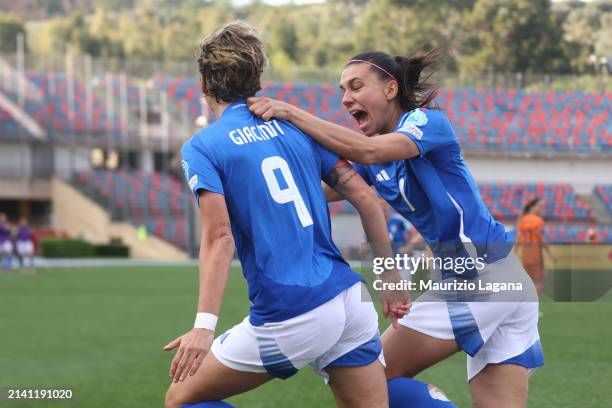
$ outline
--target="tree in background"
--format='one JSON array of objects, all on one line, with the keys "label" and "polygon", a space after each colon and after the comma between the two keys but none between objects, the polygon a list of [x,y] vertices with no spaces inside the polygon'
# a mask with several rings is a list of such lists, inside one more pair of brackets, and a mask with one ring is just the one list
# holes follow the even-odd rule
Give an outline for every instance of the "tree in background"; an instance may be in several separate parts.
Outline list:
[{"label": "tree in background", "polygon": [[10,13],[0,13],[0,52],[7,53],[12,53],[16,51],[17,43],[16,37],[19,33],[24,34],[24,39],[25,37],[26,29],[23,21],[15,15]]},{"label": "tree in background", "polygon": [[569,66],[561,46],[563,33],[560,23],[550,11],[550,2],[546,0],[517,0],[513,1],[495,0],[477,0],[471,12],[466,14],[465,27],[467,34],[462,45],[464,56],[460,64],[463,73],[494,71],[499,72],[568,72]]},{"label": "tree in background", "polygon": [[[460,0],[456,1],[410,0],[331,0],[318,4],[271,6],[259,0],[237,8],[226,0],[150,0],[103,3],[96,0],[71,0],[76,11],[67,16],[50,20],[30,21],[25,25],[29,48],[36,54],[63,53],[65,43],[72,43],[74,52],[109,59],[146,60],[192,62],[198,41],[220,25],[238,19],[246,20],[258,28],[267,46],[273,71],[288,79],[297,75],[314,80],[325,77],[331,72],[338,72],[348,58],[357,53],[374,49],[398,55],[450,44],[452,51],[444,61],[445,70],[478,75],[489,72],[510,73],[594,73],[601,65],[601,58],[610,56],[612,44],[612,0],[595,0],[589,3],[573,0],[552,3],[548,0]],[[24,32],[24,23],[14,16],[3,15],[0,19],[3,52],[14,52],[16,32]],[[58,13],[56,6],[47,13]]]},{"label": "tree in background", "polygon": [[121,58],[125,57],[123,42],[119,28],[119,21],[116,14],[114,14],[104,7],[99,6],[91,18],[89,24],[90,35],[98,42],[98,56],[107,58],[112,57],[117,58]]},{"label": "tree in background", "polygon": [[161,17],[157,11],[153,8],[145,7],[146,8],[136,9],[135,13],[129,14],[122,14],[119,23],[119,30],[123,38],[123,47],[126,57],[136,59],[159,60],[163,60],[164,52],[162,42],[162,34],[163,22]]},{"label": "tree in background", "polygon": [[612,56],[612,9],[612,0],[594,1],[585,4],[581,2],[572,2],[568,4],[561,4],[555,7],[557,13],[565,13],[564,26],[564,38],[568,51],[567,55],[575,72],[593,72],[595,69],[591,56],[594,55],[599,58]]}]

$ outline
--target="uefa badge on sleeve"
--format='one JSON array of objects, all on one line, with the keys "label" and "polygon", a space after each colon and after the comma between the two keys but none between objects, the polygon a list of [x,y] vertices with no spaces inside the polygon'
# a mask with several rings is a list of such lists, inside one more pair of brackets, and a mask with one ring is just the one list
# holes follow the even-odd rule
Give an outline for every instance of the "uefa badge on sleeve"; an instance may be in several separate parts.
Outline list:
[{"label": "uefa badge on sleeve", "polygon": [[409,133],[415,137],[420,141],[423,135],[423,131],[416,126],[410,123],[407,123],[399,129],[399,131],[403,131]]},{"label": "uefa badge on sleeve", "polygon": [[197,185],[198,181],[197,175],[193,175],[189,180],[188,184],[189,184],[190,189],[193,189]]}]

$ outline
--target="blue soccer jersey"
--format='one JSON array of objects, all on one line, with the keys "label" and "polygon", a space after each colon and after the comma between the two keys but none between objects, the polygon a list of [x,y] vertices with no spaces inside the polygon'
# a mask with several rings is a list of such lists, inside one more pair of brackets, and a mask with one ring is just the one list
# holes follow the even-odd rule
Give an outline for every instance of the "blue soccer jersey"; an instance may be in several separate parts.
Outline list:
[{"label": "blue soccer jersey", "polygon": [[461,243],[472,242],[480,256],[487,262],[493,262],[506,256],[511,248],[504,227],[492,217],[483,202],[475,182],[461,154],[461,150],[455,133],[444,113],[438,110],[416,109],[402,115],[394,131],[404,134],[414,142],[419,150],[419,156],[409,159],[367,166],[353,165],[368,183],[374,186],[381,197],[387,201],[395,210],[412,223],[435,253],[439,249],[438,255],[452,255],[453,251],[459,256],[467,255]]},{"label": "blue soccer jersey", "polygon": [[393,214],[389,219],[387,223],[387,227],[390,240],[394,244],[402,245],[406,244],[407,240],[407,234],[410,229],[410,227],[406,220],[401,216],[397,214]]},{"label": "blue soccer jersey", "polygon": [[227,107],[218,121],[195,134],[182,148],[183,168],[190,188],[197,198],[201,189],[224,195],[230,218],[234,238],[248,288],[251,303],[250,320],[253,325],[282,321],[313,309],[331,299],[345,289],[360,281],[361,277],[350,269],[332,240],[328,209],[320,183],[338,161],[338,157],[312,140],[288,122],[276,120],[266,122],[250,113],[244,101],[240,100]]}]

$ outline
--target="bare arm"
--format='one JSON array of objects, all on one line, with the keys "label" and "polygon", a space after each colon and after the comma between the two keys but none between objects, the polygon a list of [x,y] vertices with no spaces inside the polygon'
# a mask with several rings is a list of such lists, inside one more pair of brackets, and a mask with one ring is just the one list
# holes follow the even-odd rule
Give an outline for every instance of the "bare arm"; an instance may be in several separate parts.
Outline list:
[{"label": "bare arm", "polygon": [[[199,196],[201,225],[202,226],[199,260],[199,295],[197,311],[218,315],[234,251],[234,244],[229,217],[224,197],[216,193],[204,191]],[[194,328],[189,332],[170,343],[163,348],[168,351],[180,347],[171,363],[170,374],[174,382],[183,381],[188,374],[194,375],[211,346],[214,336],[214,332],[207,329]]]},{"label": "bare arm", "polygon": [[417,245],[421,244],[424,240],[420,233],[414,229],[413,232],[414,232],[408,243],[406,245],[402,250],[402,252],[407,253],[408,253],[412,252]]},{"label": "bare arm", "polygon": [[[387,229],[387,225],[383,210],[379,203],[379,199],[374,191],[361,177],[347,161],[341,159],[326,177],[324,181],[340,195],[353,204],[359,213],[363,227],[369,243],[372,247],[375,257],[386,258],[393,258],[392,248]],[[399,292],[395,293],[382,293],[382,303],[383,313],[385,317],[391,316],[393,326],[397,328],[397,319],[403,317],[408,311],[410,307],[409,296],[408,292]],[[382,277],[386,282],[397,282],[401,279],[397,271],[393,269],[385,273]]]},{"label": "bare arm", "polygon": [[199,257],[199,297],[197,311],[212,313],[218,315],[235,247],[228,213],[224,197],[220,194],[204,191],[200,196],[201,241]]},{"label": "bare arm", "polygon": [[327,202],[334,202],[343,200],[344,198],[327,184],[328,183],[322,182],[321,185]]},{"label": "bare arm", "polygon": [[360,216],[369,243],[384,244],[380,245],[379,252],[374,256],[390,257],[393,255],[390,240],[388,235],[385,217],[376,194],[367,184],[349,163],[344,160],[340,160],[329,174],[325,177],[324,181],[340,196],[346,199],[354,205]]},{"label": "bare arm", "polygon": [[315,140],[340,156],[357,163],[368,165],[412,158],[419,155],[418,147],[410,138],[400,133],[391,133],[370,137],[333,123],[326,121],[292,105],[284,102],[264,97],[253,97],[248,99],[249,109],[256,115],[261,117],[265,120],[270,120],[272,117],[289,121]]}]

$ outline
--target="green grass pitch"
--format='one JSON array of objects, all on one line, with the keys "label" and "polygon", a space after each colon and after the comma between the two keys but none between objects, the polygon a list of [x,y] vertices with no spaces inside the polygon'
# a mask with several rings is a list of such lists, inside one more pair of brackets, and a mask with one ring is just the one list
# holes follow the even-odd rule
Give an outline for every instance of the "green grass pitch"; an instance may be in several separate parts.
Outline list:
[{"label": "green grass pitch", "polygon": [[[39,270],[37,275],[0,274],[0,388],[70,388],[75,396],[72,401],[7,401],[5,390],[0,400],[1,407],[134,407],[160,407],[169,382],[168,369],[172,355],[162,351],[162,346],[190,328],[193,322],[197,297],[197,273],[195,267],[135,267],[52,268]],[[610,302],[586,303],[561,303],[543,302],[542,308],[544,316],[539,325],[547,364],[531,378],[529,406],[534,407],[612,407],[611,385],[612,373],[612,306]],[[239,407],[334,407],[331,393],[318,377],[307,368],[287,381],[275,380],[256,390],[228,400]],[[462,408],[470,405],[464,355],[457,355],[424,372],[419,378],[441,388]],[[238,269],[232,269],[222,309],[218,333],[239,322],[248,312],[245,284]]]}]

